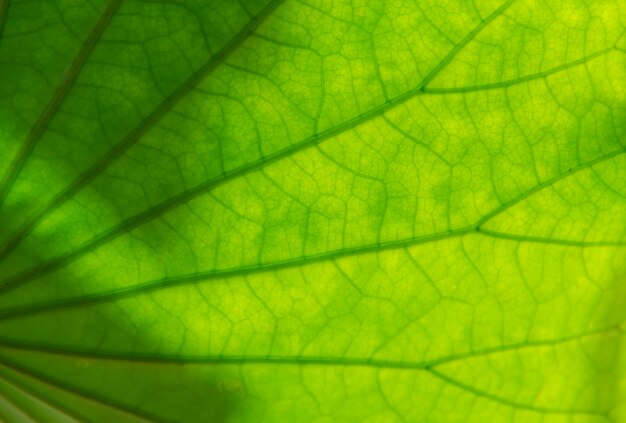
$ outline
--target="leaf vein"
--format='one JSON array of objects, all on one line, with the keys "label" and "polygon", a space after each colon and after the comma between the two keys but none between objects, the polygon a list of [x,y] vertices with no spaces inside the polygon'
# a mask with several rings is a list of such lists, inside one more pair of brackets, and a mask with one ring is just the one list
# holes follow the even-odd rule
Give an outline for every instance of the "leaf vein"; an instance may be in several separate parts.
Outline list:
[{"label": "leaf vein", "polygon": [[114,351],[99,351],[17,341],[5,338],[0,338],[0,348],[24,351],[61,356],[93,358],[91,359],[130,362],[157,363],[215,364],[246,365],[254,364],[275,365],[307,365],[361,367],[371,367],[385,369],[427,370],[436,368],[444,365],[480,357],[538,348],[556,347],[565,344],[579,342],[588,338],[613,335],[624,336],[617,323],[610,326],[572,335],[567,337],[534,341],[527,341],[492,347],[443,356],[435,359],[419,361],[392,360],[369,358],[325,356],[294,356],[258,355],[216,355],[194,356],[163,354],[143,354]]},{"label": "leaf vein", "polygon": [[14,361],[5,357],[0,357],[0,364],[8,368],[29,378],[38,380],[43,383],[60,390],[76,395],[80,396],[100,404],[106,407],[147,422],[164,423],[167,422],[148,415],[138,410],[100,396],[95,393],[84,390],[49,376],[33,371]]},{"label": "leaf vein", "polygon": [[[31,156],[38,142],[74,85],[85,63],[105,30],[121,4],[122,0],[111,0],[106,7],[79,51],[54,94],[29,132],[6,173],[0,183],[0,208],[2,207],[21,171]],[[0,20],[3,12],[0,8]]]},{"label": "leaf vein", "polygon": [[[0,249],[0,261],[9,255],[21,242],[44,218],[71,198],[84,187],[91,182],[114,162],[119,158],[183,98],[196,87],[199,83],[216,69],[240,44],[244,42],[265,19],[270,16],[275,9],[282,4],[285,0],[273,0],[217,53],[213,56],[201,67],[182,83],[177,89],[166,98],[128,134],[90,167],[82,173],[60,192],[54,196],[52,200],[42,208],[10,237]],[[14,179],[14,172],[10,172],[6,180]]]},{"label": "leaf vein", "polygon": [[547,414],[585,415],[594,415],[605,416],[608,414],[603,411],[587,409],[574,409],[552,408],[540,406],[535,406],[510,400],[501,396],[484,391],[462,382],[434,369],[428,369],[430,374],[444,382],[461,390],[465,391],[478,397],[484,398],[512,408]]},{"label": "leaf vein", "polygon": [[[56,269],[84,253],[100,246],[119,235],[145,223],[233,179],[244,175],[314,146],[328,139],[347,131],[383,114],[395,107],[424,92],[425,86],[438,75],[468,43],[472,41],[487,25],[503,13],[516,0],[508,0],[486,19],[482,21],[471,31],[447,55],[422,81],[416,88],[384,104],[350,120],[269,155],[260,160],[226,173],[217,179],[210,180],[184,191],[133,217],[113,228],[105,235],[97,237],[84,246],[62,258],[46,263],[29,273],[35,274],[48,273],[49,269]],[[173,106],[175,102],[166,100],[138,127],[128,135],[97,163],[84,173],[59,194],[33,218],[14,233],[0,250],[0,260],[4,259],[49,213],[64,203],[98,175],[113,161],[119,157],[155,122]],[[186,94],[201,78],[196,81],[193,76],[201,74],[204,78],[204,72],[209,72],[223,60],[216,63],[212,60],[189,79],[195,84],[185,83],[171,98],[177,100]],[[241,42],[250,35],[256,26],[280,4],[282,0],[278,0],[271,3],[264,11],[255,26],[241,33]],[[226,57],[238,44],[232,43],[225,47],[226,52],[220,57]],[[5,287],[6,283],[0,283],[0,293]],[[147,126],[148,119],[154,121]]]}]

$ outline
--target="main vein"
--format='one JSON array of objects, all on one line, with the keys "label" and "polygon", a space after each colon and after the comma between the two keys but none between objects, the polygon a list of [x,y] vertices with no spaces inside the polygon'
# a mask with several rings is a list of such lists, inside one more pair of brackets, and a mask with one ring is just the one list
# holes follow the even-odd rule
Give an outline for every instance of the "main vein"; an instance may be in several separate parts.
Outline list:
[{"label": "main vein", "polygon": [[[541,242],[542,238],[527,237],[501,233],[485,230],[484,226],[492,219],[534,194],[549,187],[574,174],[611,159],[623,155],[626,151],[623,147],[581,164],[538,184],[487,213],[473,224],[462,228],[452,229],[442,233],[424,235],[400,240],[385,242],[380,242],[373,244],[282,261],[268,265],[259,265],[223,271],[202,272],[170,278],[152,282],[153,288],[149,287],[145,284],[134,287],[129,290],[144,289],[149,290],[177,284],[190,283],[199,280],[213,278],[220,273],[222,277],[248,274],[252,272],[267,271],[307,264],[345,256],[405,247],[431,241],[465,235],[472,233],[483,233],[487,236],[512,240]],[[31,281],[62,268],[88,253],[98,248],[150,219],[150,210],[125,221],[111,230],[96,237],[75,250],[44,262],[34,267],[15,274],[0,281],[0,293],[5,293]],[[588,247],[599,246],[622,246],[617,242],[600,242],[592,243],[563,240],[555,240],[552,244]],[[175,201],[176,197],[169,201]]]},{"label": "main vein", "polygon": [[620,327],[624,322],[560,338],[518,342],[441,356],[439,358],[419,360],[400,360],[364,357],[311,356],[303,355],[273,355],[269,354],[261,355],[200,355],[192,356],[177,354],[159,354],[133,353],[125,351],[109,351],[73,348],[65,346],[61,347],[52,345],[29,343],[0,337],[0,348],[62,356],[92,358],[91,359],[129,362],[187,364],[246,364],[291,365],[317,365],[340,366],[367,367],[416,370],[430,368],[435,368],[449,364],[466,360],[528,349],[554,347],[565,344],[582,341],[587,338],[612,334],[618,336],[624,335]]},{"label": "main vein", "polygon": [[[208,181],[171,197],[155,206],[124,221],[107,232],[96,237],[78,249],[63,256],[53,259],[0,283],[0,292],[8,290],[37,277],[60,268],[70,263],[85,253],[93,250],[127,232],[231,180],[247,174],[336,136],[377,117],[418,95],[424,93],[427,87],[471,41],[494,20],[516,1],[508,0],[467,34],[425,78],[412,90],[357,117],[267,156],[263,160],[254,162],[223,174],[220,178]],[[49,213],[61,205],[107,168],[110,163],[120,157],[142,134],[168,111],[205,76],[221,62],[235,47],[233,46],[224,53],[223,58],[204,71],[198,71],[195,77],[190,78],[193,82],[182,86],[176,93],[171,102],[166,101],[138,127],[95,165],[85,172],[10,238],[0,252],[0,260],[8,255],[37,225]],[[240,38],[244,39],[253,29],[248,29]],[[272,11],[267,9],[262,14],[263,18]],[[280,1],[274,1],[270,6],[277,7]]]},{"label": "main vein", "polygon": [[[77,299],[73,299],[42,304],[37,306],[29,306],[25,308],[6,309],[0,311],[0,320],[58,309],[111,301],[172,287],[196,282],[248,276],[254,274],[265,272],[274,272],[284,269],[314,264],[347,257],[408,247],[440,240],[455,238],[476,232],[474,226],[456,230],[387,242],[342,249],[309,256],[279,261],[269,264],[264,264],[228,269],[193,273],[158,279],[118,290],[90,295],[86,294]],[[26,275],[20,274],[18,279],[6,280],[0,286],[0,293],[28,278],[36,277],[34,275]]]},{"label": "main vein", "polygon": [[[73,86],[80,72],[109,23],[121,4],[122,0],[111,0],[103,11],[99,19],[83,44],[53,96],[29,132],[23,144],[22,144],[0,184],[0,207],[1,209],[21,171],[27,162],[38,142]],[[3,10],[0,6],[0,20],[3,16]],[[9,2],[2,2],[7,6]]]},{"label": "main vein", "polygon": [[[167,97],[127,135],[89,168],[82,173],[14,233],[0,249],[0,260],[8,256],[35,227],[49,214],[67,201],[92,181],[120,157],[183,98],[196,87],[199,83],[216,69],[231,53],[237,49],[276,8],[282,4],[285,0],[272,0],[260,13],[249,21],[226,45],[180,85],[176,90]],[[62,95],[58,100],[53,99],[54,109],[47,108],[42,117],[43,126],[38,124],[33,129],[34,135],[25,143],[12,167],[0,188],[0,207],[7,191],[17,176],[26,159],[34,147],[35,142],[41,135],[62,100]],[[67,89],[60,91],[64,95]],[[117,0],[112,3],[118,3],[122,0]]]},{"label": "main vein", "polygon": [[[57,310],[85,307],[96,304],[116,301],[169,288],[202,282],[249,276],[257,274],[310,265],[348,257],[412,247],[422,244],[474,235],[522,243],[535,243],[568,247],[581,248],[626,247],[626,242],[616,241],[584,241],[548,238],[506,233],[483,228],[488,219],[482,218],[476,224],[462,228],[439,233],[424,235],[387,242],[382,242],[289,259],[266,264],[260,264],[228,269],[206,271],[161,278],[119,289],[83,295],[77,298],[72,298],[0,310],[0,321]],[[18,284],[25,278],[34,278],[62,266],[64,263],[50,263],[50,267],[34,269],[27,274],[20,273],[13,278],[3,281],[7,286],[6,290],[12,289],[13,285]],[[517,202],[513,202],[499,212],[504,211]],[[85,254],[85,251],[77,250],[77,254]],[[4,290],[4,285],[0,285],[0,293]],[[490,219],[496,215],[489,213]]]},{"label": "main vein", "polygon": [[[479,389],[453,378],[438,368],[446,364],[477,357],[531,348],[553,347],[562,344],[579,341],[587,337],[602,336],[617,331],[616,325],[609,327],[558,339],[514,344],[442,357],[433,360],[415,361],[405,361],[365,358],[306,356],[203,356],[197,357],[146,355],[73,349],[39,345],[33,345],[0,339],[0,347],[16,350],[72,357],[83,357],[91,359],[130,362],[173,364],[244,365],[285,365],[308,366],[363,367],[385,370],[397,370],[424,371],[450,385],[470,393],[511,407],[545,413],[606,415],[604,410],[551,408],[515,402],[504,397]],[[0,361],[20,372],[33,376],[32,372],[14,362],[1,358]]]},{"label": "main vein", "polygon": [[583,409],[551,408],[553,407],[537,406],[512,400],[503,396],[480,389],[460,381],[443,372],[434,369],[430,369],[429,373],[443,382],[469,393],[477,397],[483,398],[506,406],[515,409],[519,409],[544,414],[586,415],[602,416],[606,417],[607,413],[603,410]]}]

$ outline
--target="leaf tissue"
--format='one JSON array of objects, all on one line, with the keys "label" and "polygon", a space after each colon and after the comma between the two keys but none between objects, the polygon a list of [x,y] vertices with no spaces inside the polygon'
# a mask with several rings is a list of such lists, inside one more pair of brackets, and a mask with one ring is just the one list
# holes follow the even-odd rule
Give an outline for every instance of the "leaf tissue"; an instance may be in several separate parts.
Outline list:
[{"label": "leaf tissue", "polygon": [[11,422],[420,422],[621,423],[626,415],[626,2],[615,0],[0,0],[0,421]]}]

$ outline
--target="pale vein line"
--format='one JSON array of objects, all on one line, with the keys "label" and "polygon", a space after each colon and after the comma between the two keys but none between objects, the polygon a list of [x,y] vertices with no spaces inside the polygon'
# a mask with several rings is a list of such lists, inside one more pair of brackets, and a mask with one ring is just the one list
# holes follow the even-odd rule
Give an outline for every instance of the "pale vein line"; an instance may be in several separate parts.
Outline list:
[{"label": "pale vein line", "polygon": [[[309,148],[374,118],[422,93],[428,84],[441,73],[450,62],[487,26],[516,1],[509,0],[471,30],[422,81],[416,88],[377,108],[344,123],[268,156],[263,161],[251,163],[224,175],[219,180],[212,180],[176,195],[149,209],[130,218],[72,252],[44,263],[28,271],[23,272],[0,283],[0,292],[4,292],[41,275],[51,272],[68,264],[86,252],[93,250],[122,234],[151,220],[230,180],[244,175],[294,154],[299,151]],[[66,190],[10,238],[5,245],[4,251],[0,251],[0,259],[6,257],[37,224],[52,210],[70,198],[84,185],[79,178]],[[101,161],[102,167],[96,172],[94,166],[84,174],[91,180],[107,167],[109,160],[105,158]],[[159,114],[159,118],[164,112]]]},{"label": "pale vein line", "polygon": [[273,0],[238,33],[217,53],[187,79],[146,117],[137,126],[95,163],[75,179],[36,214],[17,230],[5,243],[0,249],[0,261],[17,247],[20,243],[44,218],[71,198],[92,181],[120,157],[181,100],[190,92],[205,78],[209,75],[263,23],[284,0]]},{"label": "pale vein line", "polygon": [[[54,402],[40,393],[38,392],[34,392],[22,383],[16,380],[14,377],[6,373],[11,371],[9,368],[0,363],[0,367],[5,367],[5,371],[0,370],[2,377],[2,381],[13,388],[17,392],[27,397],[30,397],[33,402],[37,402],[62,414],[67,418],[79,423],[84,420],[84,416],[81,416],[73,412],[61,405]],[[33,418],[35,422],[37,421]]]},{"label": "pale vein line", "polygon": [[[30,413],[22,407],[17,404],[14,399],[6,395],[6,393],[0,392],[0,422],[5,423],[38,423]],[[11,416],[15,417],[17,414],[19,421],[13,420],[14,419],[9,420],[7,416]]]},{"label": "pale vein line", "polygon": [[[27,162],[38,142],[70,91],[85,63],[88,59],[97,43],[121,4],[122,0],[110,1],[79,51],[53,96],[31,129],[12,162],[0,185],[0,207],[1,209],[21,171]],[[0,249],[0,256],[3,250]]]},{"label": "pale vein line", "polygon": [[95,393],[87,391],[71,385],[66,382],[37,372],[29,369],[22,365],[12,360],[5,357],[0,357],[0,365],[29,378],[34,379],[44,384],[67,393],[79,396],[108,408],[112,409],[122,414],[126,414],[140,420],[148,422],[165,422],[147,414],[115,401],[101,397]]}]

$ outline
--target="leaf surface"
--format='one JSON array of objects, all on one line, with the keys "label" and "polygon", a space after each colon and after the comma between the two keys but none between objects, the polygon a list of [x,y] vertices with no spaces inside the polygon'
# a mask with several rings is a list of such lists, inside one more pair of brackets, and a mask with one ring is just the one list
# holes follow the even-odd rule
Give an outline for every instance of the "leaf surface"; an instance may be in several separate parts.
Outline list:
[{"label": "leaf surface", "polygon": [[626,306],[626,8],[621,0],[376,1],[252,0],[231,1],[133,0],[5,0],[0,3],[0,297],[0,418],[8,422],[145,421],[231,421],[626,422],[624,347]]}]

